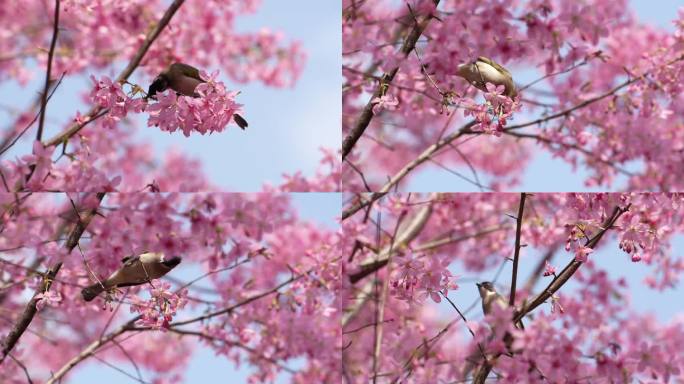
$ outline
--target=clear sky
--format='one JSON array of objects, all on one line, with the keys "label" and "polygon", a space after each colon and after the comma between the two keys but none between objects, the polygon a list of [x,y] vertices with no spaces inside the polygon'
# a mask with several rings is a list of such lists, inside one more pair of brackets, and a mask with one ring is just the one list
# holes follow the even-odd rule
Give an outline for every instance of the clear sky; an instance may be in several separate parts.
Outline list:
[{"label": "clear sky", "polygon": [[[525,170],[522,179],[522,184],[514,190],[543,192],[566,191],[600,191],[606,188],[589,188],[584,185],[584,181],[588,176],[588,172],[580,168],[574,171],[569,164],[562,160],[553,157],[546,151],[538,150],[535,156]],[[479,191],[478,187],[433,165],[422,165],[408,183],[402,186],[401,190],[408,191]],[[675,31],[672,22],[677,16],[678,8],[684,6],[684,2],[680,0],[629,0],[629,5],[639,20],[670,31]],[[538,70],[527,70],[521,71],[517,69],[516,76],[518,82],[526,84],[542,76]],[[626,183],[626,177],[617,177],[612,190],[624,190]],[[465,167],[453,168],[462,175],[473,179],[472,173]],[[512,124],[528,121],[528,116],[522,114],[513,119]],[[483,184],[488,185],[488,178],[483,174],[478,174]],[[638,170],[638,164],[631,164],[626,168],[632,170]]]},{"label": "clear sky", "polygon": [[[269,88],[257,83],[245,86],[227,83],[227,88],[242,90],[237,100],[244,105],[244,115],[251,125],[244,132],[233,126],[221,133],[203,136],[195,134],[186,139],[180,131],[171,134],[146,126],[143,114],[137,119],[140,137],[153,143],[158,159],[169,147],[174,147],[191,156],[202,160],[204,171],[212,182],[227,191],[259,191],[264,183],[279,184],[282,180],[282,174],[301,171],[306,175],[313,175],[321,157],[320,147],[339,148],[341,140],[341,11],[341,0],[263,0],[260,10],[255,14],[236,19],[236,30],[257,32],[263,28],[282,32],[287,41],[299,40],[308,57],[303,72],[294,88]],[[77,109],[84,113],[88,108],[79,102],[80,93],[93,87],[87,76],[72,76],[65,79],[48,105],[45,137],[50,137],[63,128],[63,123],[73,118]],[[28,105],[43,86],[44,73],[34,65],[35,77],[25,88],[20,88],[15,81],[0,82],[0,107],[19,108]],[[30,152],[31,142],[23,141],[8,154],[9,158]],[[124,67],[125,63],[118,63],[111,73],[95,74],[114,76]],[[0,121],[6,121],[7,110],[0,108]],[[135,73],[131,79],[147,86]],[[35,137],[35,125],[26,137]]]}]

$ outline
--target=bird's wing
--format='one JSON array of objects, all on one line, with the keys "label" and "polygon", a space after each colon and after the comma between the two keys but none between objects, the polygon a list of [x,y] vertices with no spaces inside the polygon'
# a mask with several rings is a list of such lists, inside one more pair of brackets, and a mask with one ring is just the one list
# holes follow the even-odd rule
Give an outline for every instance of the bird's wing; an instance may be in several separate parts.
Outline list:
[{"label": "bird's wing", "polygon": [[479,56],[477,60],[485,63],[493,67],[502,73],[511,78],[511,74],[503,67],[489,58],[483,56]]},{"label": "bird's wing", "polygon": [[201,81],[203,82],[205,81],[201,79],[200,74],[198,69],[190,65],[182,63],[175,63],[171,65],[171,70],[180,72],[184,75]]}]

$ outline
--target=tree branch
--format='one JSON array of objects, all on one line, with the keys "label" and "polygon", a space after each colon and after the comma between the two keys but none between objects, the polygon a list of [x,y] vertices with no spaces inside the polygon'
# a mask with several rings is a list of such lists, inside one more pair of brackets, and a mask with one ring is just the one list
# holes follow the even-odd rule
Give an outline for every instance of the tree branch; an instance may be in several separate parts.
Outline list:
[{"label": "tree branch", "polygon": [[367,276],[373,273],[387,264],[393,252],[406,247],[418,236],[425,226],[432,212],[432,205],[428,204],[415,214],[407,223],[406,227],[401,230],[389,246],[380,251],[377,256],[371,257],[361,262],[358,270],[348,276],[352,284],[357,282]]},{"label": "tree branch", "polygon": [[[362,111],[351,132],[345,138],[342,146],[342,150],[343,161],[351,151],[370,123],[373,117],[373,108],[374,104],[373,100],[386,94],[387,90],[398,71],[401,63],[398,63],[394,68],[383,74],[380,83]],[[400,50],[405,60],[414,48],[416,43],[429,23],[433,15],[427,15],[422,22],[415,23],[413,28],[404,42]],[[436,8],[439,4],[440,0],[433,0]]]},{"label": "tree branch", "polygon": [[[568,281],[581,265],[583,263],[573,258],[569,263],[552,281],[548,286],[529,303],[524,304],[522,308],[516,311],[512,320],[515,324],[527,314],[539,306],[554,294]],[[630,209],[631,203],[624,208],[617,206],[614,209],[610,217],[601,225],[601,229],[595,236],[588,240],[585,246],[591,248],[595,248],[605,233],[612,228],[614,224],[619,218],[619,217]],[[473,381],[476,384],[483,384],[491,371],[493,364],[489,362],[485,362],[478,370]]]},{"label": "tree branch", "polygon": [[[125,69],[121,72],[117,78],[116,82],[122,82],[130,76],[140,63],[152,44],[170,21],[173,16],[185,0],[174,0],[158,23],[148,34],[145,40]],[[85,122],[81,124],[74,124],[62,132],[49,139],[45,144],[46,147],[51,146],[58,145],[72,137],[77,133],[89,122],[95,119],[99,113],[103,110],[100,106],[93,107],[84,117]]]},{"label": "tree branch", "polygon": [[[40,300],[37,295],[48,291],[62,266],[61,260],[53,266],[44,274],[42,283],[35,291],[31,299],[26,306],[20,318],[4,340],[2,354],[0,358],[0,364],[2,364],[7,356],[12,350],[26,330],[32,321],[37,312],[36,303]],[[85,218],[79,220],[69,235],[64,247],[70,252],[75,248],[83,233],[95,214],[97,206],[88,211]],[[105,193],[97,193],[98,204],[104,198]]]},{"label": "tree branch", "polygon": [[47,105],[47,98],[51,82],[50,79],[55,46],[58,35],[60,4],[60,0],[55,0],[53,34],[48,55],[44,89],[41,96],[41,105],[39,123],[35,141],[41,141],[44,127],[45,113]]},{"label": "tree branch", "polygon": [[513,262],[512,273],[511,291],[510,293],[509,306],[515,306],[515,301],[517,278],[518,266],[520,249],[521,233],[522,222],[524,213],[525,200],[527,196],[525,192],[521,193],[520,201],[517,218],[516,219],[516,230],[515,245]]},{"label": "tree branch", "polygon": [[93,354],[98,348],[112,340],[118,336],[129,330],[131,330],[134,324],[140,317],[138,316],[123,325],[113,332],[104,337],[102,337],[90,344],[76,356],[70,360],[56,372],[52,376],[45,384],[54,384],[60,380],[64,375],[79,363]]}]

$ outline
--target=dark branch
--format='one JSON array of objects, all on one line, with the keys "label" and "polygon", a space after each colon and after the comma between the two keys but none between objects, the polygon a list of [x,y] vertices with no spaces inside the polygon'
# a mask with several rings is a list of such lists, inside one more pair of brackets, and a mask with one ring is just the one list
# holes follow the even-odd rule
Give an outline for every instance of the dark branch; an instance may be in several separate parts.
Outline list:
[{"label": "dark branch", "polygon": [[[62,262],[58,262],[43,274],[43,281],[33,294],[33,296],[26,306],[20,318],[4,340],[2,354],[0,358],[0,364],[2,364],[7,356],[13,349],[32,321],[37,312],[36,304],[40,300],[37,295],[48,291],[62,266]],[[75,248],[83,233],[97,211],[97,206],[88,211],[84,218],[78,221],[69,235],[64,247],[70,252]],[[97,193],[98,204],[104,198],[105,193]]]},{"label": "dark branch", "polygon": [[527,196],[525,192],[521,193],[520,201],[516,223],[516,230],[515,245],[513,262],[512,275],[511,289],[509,302],[509,306],[515,306],[515,301],[519,256],[521,245],[520,243],[521,239],[521,230],[524,211],[525,200]]},{"label": "dark branch", "polygon": [[[345,160],[370,123],[373,117],[373,100],[386,94],[387,90],[398,71],[400,66],[398,63],[393,69],[383,74],[380,83],[362,111],[352,130],[345,138],[343,142],[343,160]],[[421,22],[415,23],[412,29],[403,44],[400,51],[405,59],[415,47],[416,43],[432,18],[432,15],[427,15]],[[434,0],[435,7],[438,5],[440,0]]]}]

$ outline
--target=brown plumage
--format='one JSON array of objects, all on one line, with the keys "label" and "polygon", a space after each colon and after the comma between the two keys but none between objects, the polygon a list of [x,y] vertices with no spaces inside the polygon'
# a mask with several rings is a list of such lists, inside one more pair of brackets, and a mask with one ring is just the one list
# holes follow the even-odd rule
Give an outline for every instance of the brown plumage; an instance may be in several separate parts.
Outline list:
[{"label": "brown plumage", "polygon": [[465,79],[478,89],[487,92],[486,83],[488,82],[498,86],[502,84],[505,88],[505,95],[513,99],[517,94],[517,90],[509,71],[502,66],[490,59],[481,55],[475,61],[459,65],[457,69],[457,75]]},{"label": "brown plumage", "polygon": [[100,281],[85,288],[81,291],[84,301],[91,301],[102,292],[113,288],[140,285],[155,279],[161,278],[178,265],[183,260],[179,257],[173,257],[166,260],[163,253],[158,253],[148,252],[140,255],[127,257],[122,260],[123,265],[109,276],[106,280]]},{"label": "brown plumage", "polygon": [[[172,64],[158,75],[149,87],[146,99],[153,98],[158,92],[162,92],[169,88],[182,95],[186,96],[195,97],[199,96],[195,91],[197,86],[205,81],[201,79],[200,74],[198,69],[187,64],[177,62]],[[243,130],[248,126],[248,122],[237,113],[233,115],[234,122]]]}]

